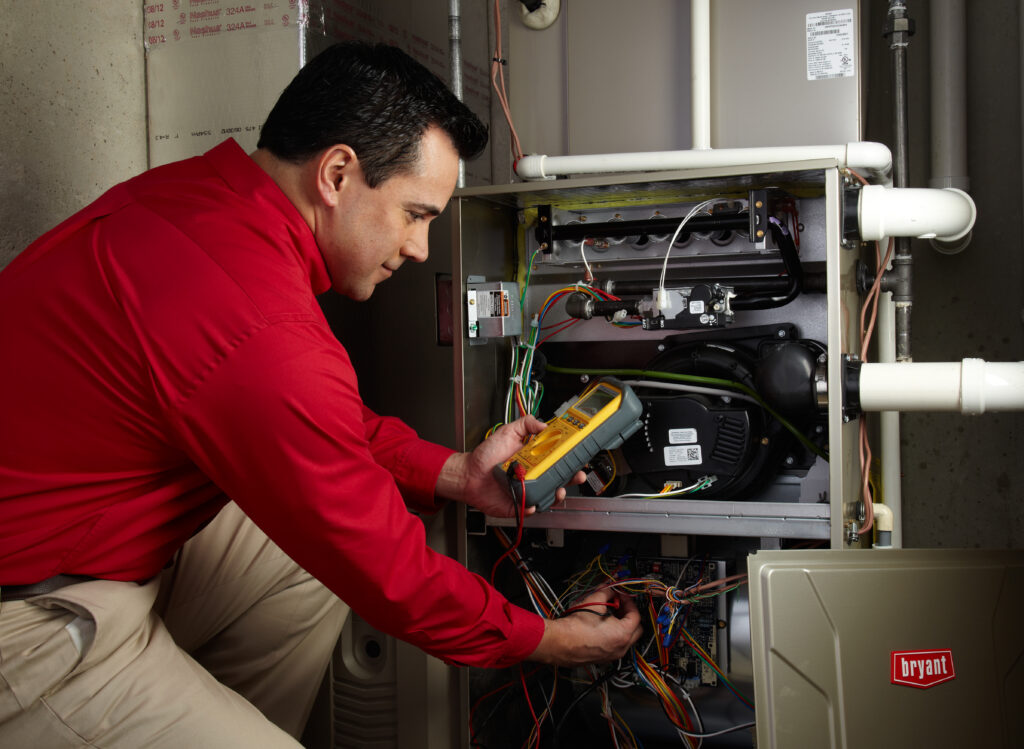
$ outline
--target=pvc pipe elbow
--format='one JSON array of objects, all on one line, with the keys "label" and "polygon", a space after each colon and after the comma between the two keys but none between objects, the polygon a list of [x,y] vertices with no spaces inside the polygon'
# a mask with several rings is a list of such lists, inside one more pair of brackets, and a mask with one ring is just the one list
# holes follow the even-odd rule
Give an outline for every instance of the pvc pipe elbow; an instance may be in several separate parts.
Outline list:
[{"label": "pvc pipe elbow", "polygon": [[537,10],[530,12],[524,4],[520,6],[522,23],[527,27],[534,30],[541,30],[549,28],[555,21],[559,15],[560,7],[560,0],[546,0]]},{"label": "pvc pipe elbow", "polygon": [[547,158],[547,155],[525,155],[513,163],[513,171],[521,178],[527,180],[540,180],[549,178],[544,171],[544,163]]},{"label": "pvc pipe elbow", "polygon": [[885,144],[869,141],[849,142],[846,147],[846,165],[852,169],[869,171],[881,175],[890,175],[892,167],[892,157],[890,149]]},{"label": "pvc pipe elbow", "polygon": [[892,531],[894,527],[894,517],[892,509],[883,503],[873,503],[874,525],[877,531]]},{"label": "pvc pipe elbow", "polygon": [[894,514],[891,508],[885,504],[881,503],[873,503],[874,525],[876,533],[876,540],[872,547],[876,549],[888,549],[893,548],[892,538],[894,527]]},{"label": "pvc pipe elbow", "polygon": [[878,185],[866,185],[860,191],[858,202],[858,215],[861,237],[864,241],[879,240],[888,237],[900,237],[933,238],[945,243],[955,243],[964,237],[972,230],[977,215],[976,206],[968,194],[955,188],[938,189],[922,188],[888,188]]}]

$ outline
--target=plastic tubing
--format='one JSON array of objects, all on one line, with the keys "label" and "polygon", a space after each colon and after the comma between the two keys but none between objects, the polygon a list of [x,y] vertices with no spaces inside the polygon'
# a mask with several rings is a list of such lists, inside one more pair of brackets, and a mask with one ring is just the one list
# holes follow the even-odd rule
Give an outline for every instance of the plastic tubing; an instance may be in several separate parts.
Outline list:
[{"label": "plastic tubing", "polygon": [[993,363],[978,359],[965,359],[961,362],[927,363],[864,363],[860,375],[860,403],[862,411],[956,411],[967,414],[980,414],[985,412],[1024,410],[1024,362],[1005,362]]},{"label": "plastic tubing", "polygon": [[888,182],[892,166],[892,156],[885,144],[870,142],[854,142],[840,145],[793,146],[624,153],[560,156],[528,155],[518,160],[513,167],[517,175],[525,180],[548,179],[565,175],[657,171],[756,165],[824,159],[835,160],[841,166],[870,173],[877,181]]},{"label": "plastic tubing", "polygon": [[975,204],[967,192],[954,188],[937,189],[927,188],[890,188],[879,185],[866,185],[860,191],[858,199],[858,220],[862,239],[866,241],[881,240],[888,237],[904,237],[933,238],[945,242],[955,242],[968,234],[973,227],[977,213]]}]

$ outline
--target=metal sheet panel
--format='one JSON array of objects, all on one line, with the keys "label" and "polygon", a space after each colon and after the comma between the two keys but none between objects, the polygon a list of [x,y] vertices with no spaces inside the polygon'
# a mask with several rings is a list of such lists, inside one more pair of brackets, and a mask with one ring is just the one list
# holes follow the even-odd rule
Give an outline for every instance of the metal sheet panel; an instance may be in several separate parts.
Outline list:
[{"label": "metal sheet panel", "polygon": [[[760,552],[749,558],[752,642],[759,746],[772,748],[955,746],[1015,747],[1024,733],[1024,629],[1019,625],[1024,614],[1024,552],[993,552],[969,550]],[[925,689],[891,683],[891,654],[896,651],[922,651],[950,649],[955,678]]]},{"label": "metal sheet panel", "polygon": [[[783,3],[751,0],[711,3],[712,63],[712,148],[845,143],[861,139],[863,113],[860,98],[861,61],[860,38],[860,3],[855,1],[788,0]],[[836,71],[834,79],[812,61],[817,37],[809,37],[808,16],[833,11],[852,11],[852,26],[822,29],[839,35],[852,34],[852,53],[848,69]],[[836,39],[836,35],[830,34],[825,38]]]}]

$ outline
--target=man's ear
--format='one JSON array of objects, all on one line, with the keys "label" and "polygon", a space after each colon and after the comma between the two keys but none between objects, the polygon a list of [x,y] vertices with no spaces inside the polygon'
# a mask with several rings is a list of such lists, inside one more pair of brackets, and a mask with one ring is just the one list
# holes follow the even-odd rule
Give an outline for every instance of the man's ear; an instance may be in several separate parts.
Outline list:
[{"label": "man's ear", "polygon": [[358,159],[353,149],[345,144],[337,144],[322,152],[316,163],[316,186],[318,195],[325,204],[332,207],[336,206],[340,198],[340,192],[346,187],[359,171]]}]

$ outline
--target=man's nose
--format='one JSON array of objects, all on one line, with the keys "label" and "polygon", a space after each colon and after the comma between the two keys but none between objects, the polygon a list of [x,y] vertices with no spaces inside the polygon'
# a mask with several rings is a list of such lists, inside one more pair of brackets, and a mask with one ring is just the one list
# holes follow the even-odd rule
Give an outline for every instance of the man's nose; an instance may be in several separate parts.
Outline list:
[{"label": "man's nose", "polygon": [[402,248],[401,254],[414,261],[422,263],[427,260],[429,251],[428,244],[427,232],[423,231],[412,236],[407,239]]}]

